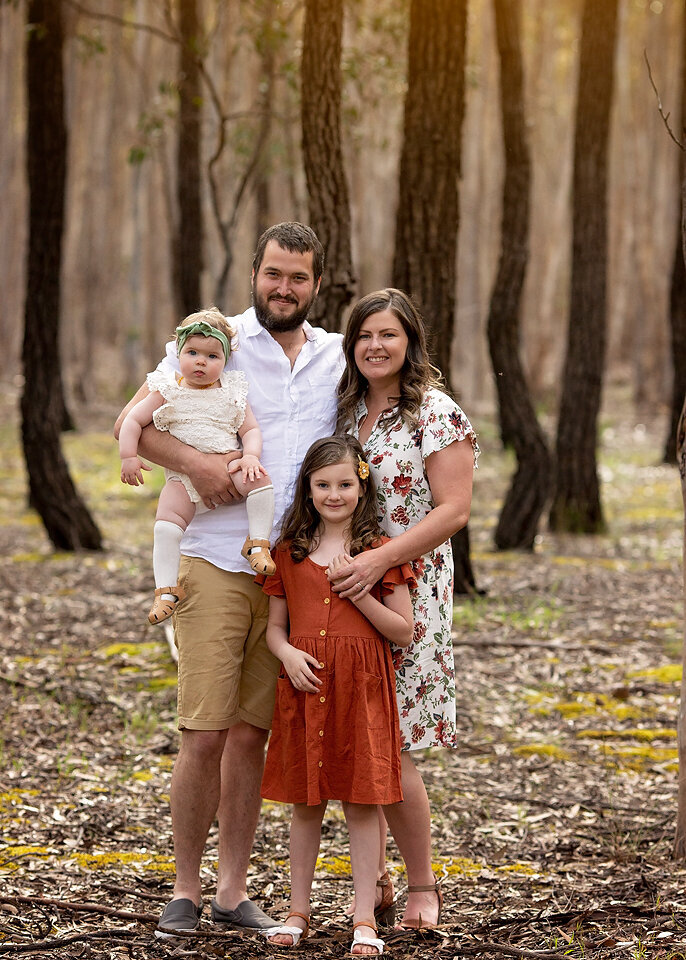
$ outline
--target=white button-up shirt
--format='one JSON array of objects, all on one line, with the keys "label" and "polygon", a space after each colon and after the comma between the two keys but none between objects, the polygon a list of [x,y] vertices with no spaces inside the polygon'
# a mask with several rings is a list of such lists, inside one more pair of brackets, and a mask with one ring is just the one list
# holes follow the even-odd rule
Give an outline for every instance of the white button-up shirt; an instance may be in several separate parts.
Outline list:
[{"label": "white button-up shirt", "polygon": [[[275,522],[271,540],[276,540],[284,512],[291,503],[298,471],[308,449],[315,440],[333,434],[336,417],[336,387],[344,366],[341,335],[303,324],[306,340],[293,367],[279,344],[259,323],[252,307],[240,316],[226,318],[237,330],[238,348],[231,352],[226,370],[245,370],[249,386],[248,401],[261,429],[263,444],[261,461],[273,482],[275,499]],[[180,550],[185,555],[204,558],[222,570],[253,572],[239,553],[249,531],[245,503],[241,501],[222,505],[213,510],[196,515],[185,533]],[[179,369],[175,342],[167,344],[167,355],[157,367],[163,370]]]}]

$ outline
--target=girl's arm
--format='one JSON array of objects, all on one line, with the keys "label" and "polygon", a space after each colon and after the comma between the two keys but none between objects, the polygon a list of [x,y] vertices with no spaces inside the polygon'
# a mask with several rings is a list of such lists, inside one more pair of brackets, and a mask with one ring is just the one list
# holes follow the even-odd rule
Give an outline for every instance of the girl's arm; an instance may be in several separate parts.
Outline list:
[{"label": "girl's arm", "polygon": [[152,469],[140,459],[137,454],[139,441],[143,428],[152,422],[154,411],[164,404],[164,399],[160,393],[155,391],[134,405],[129,411],[122,422],[119,436],[119,450],[122,463],[121,474],[122,482],[135,486],[144,483],[142,471]]},{"label": "girl's arm", "polygon": [[[394,590],[380,601],[370,594],[358,590],[359,599],[351,596],[351,600],[360,611],[382,635],[398,646],[405,647],[412,641],[414,626],[412,605],[409,590],[406,584],[395,585]],[[333,558],[328,569],[333,572],[353,561],[349,555],[345,554]]]},{"label": "girl's arm", "polygon": [[[230,461],[241,456],[237,450],[226,454],[205,454],[175,438],[167,431],[159,431],[151,423],[143,429],[138,446],[143,456],[176,472],[186,474],[190,477],[191,482],[202,498],[206,507],[211,508],[221,503],[227,503],[242,499],[229,475],[227,468]],[[149,395],[147,384],[143,384],[132,399],[120,413],[114,427],[114,437],[118,439],[124,419],[135,405]]]},{"label": "girl's arm", "polygon": [[244,420],[237,432],[242,444],[243,453],[240,459],[234,460],[229,466],[229,473],[234,473],[241,469],[243,482],[254,481],[267,474],[259,459],[262,451],[262,436],[259,426],[250,406],[246,403],[246,411]]},{"label": "girl's arm", "polygon": [[345,571],[340,570],[334,589],[343,597],[358,599],[357,584],[363,583],[365,592],[359,591],[363,597],[389,568],[418,558],[439,546],[467,524],[471,503],[474,462],[471,439],[467,437],[462,440],[453,442],[446,447],[429,455],[425,462],[426,473],[435,506],[427,515],[405,532],[392,538],[380,547],[358,554]]},{"label": "girl's arm", "polygon": [[299,690],[315,694],[322,682],[312,671],[310,667],[318,667],[318,660],[304,651],[297,649],[289,643],[287,602],[284,598],[276,597],[270,597],[269,604],[269,614],[266,632],[266,637],[268,648],[282,663],[294,687]]}]

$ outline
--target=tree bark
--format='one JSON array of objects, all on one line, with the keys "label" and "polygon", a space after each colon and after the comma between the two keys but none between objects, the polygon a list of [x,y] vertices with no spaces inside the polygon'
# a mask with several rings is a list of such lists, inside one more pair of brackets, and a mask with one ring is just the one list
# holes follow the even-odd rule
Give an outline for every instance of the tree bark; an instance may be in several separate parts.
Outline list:
[{"label": "tree bark", "polygon": [[[674,848],[674,858],[686,860],[686,632],[682,648],[682,673],[677,730],[678,738],[678,804]],[[676,435],[675,455],[680,474],[682,498],[684,507],[684,526],[682,560],[683,590],[684,607],[686,612],[686,401],[684,401]],[[686,245],[686,229],[682,234]]]},{"label": "tree bark", "polygon": [[311,312],[311,318],[314,323],[332,331],[340,330],[343,310],[353,297],[356,282],[352,266],[350,205],[349,192],[344,169],[341,135],[341,60],[343,17],[343,0],[306,0],[301,75],[302,152],[309,200],[309,219],[325,250],[326,260],[320,291]]},{"label": "tree bark", "polygon": [[522,365],[520,353],[520,316],[522,295],[529,254],[531,163],[526,131],[523,85],[523,71],[520,34],[521,0],[494,0],[496,32],[500,63],[500,86],[505,168],[503,188],[500,259],[492,293],[487,327],[490,353],[497,393],[502,443],[515,449],[517,468],[501,510],[494,538],[498,549],[533,549],[539,521],[550,495],[552,480],[552,463],[546,440],[537,419]]},{"label": "tree bark", "polygon": [[28,473],[30,502],[40,515],[52,544],[61,549],[101,549],[100,533],[73,484],[59,443],[63,411],[59,351],[60,283],[66,176],[67,134],[64,118],[64,97],[62,57],[63,35],[61,3],[56,0],[29,0],[27,7],[26,81],[27,87],[27,174],[29,193],[29,226],[24,338],[23,345],[24,388],[21,400],[23,450]]},{"label": "tree bark", "polygon": [[201,143],[202,139],[201,124],[202,100],[200,64],[202,38],[196,0],[184,0],[179,6],[179,28],[180,38],[178,86],[179,104],[177,150],[177,188],[178,219],[173,242],[173,280],[179,320],[202,307],[201,282],[203,263],[203,222],[201,198]]},{"label": "tree bark", "polygon": [[466,24],[467,0],[412,0],[410,11],[407,94],[405,99],[404,136],[400,162],[399,188],[393,268],[393,284],[411,294],[423,315],[429,331],[434,360],[450,385],[451,381],[451,351],[454,332],[457,240],[459,223],[458,183],[461,165],[461,134],[464,115]]},{"label": "tree bark", "polygon": [[[408,86],[405,100],[403,143],[400,162],[399,189],[392,283],[412,296],[425,319],[434,361],[450,386],[451,382],[451,350],[454,330],[457,246],[459,219],[458,183],[461,164],[461,135],[464,113],[467,0],[411,0],[408,57]],[[462,594],[474,593],[476,589],[469,551],[469,533],[465,527],[452,538],[455,571],[454,592]]]},{"label": "tree bark", "polygon": [[606,345],[607,214],[608,147],[614,76],[615,43],[618,0],[585,0],[583,8],[575,130],[573,188],[573,223],[570,310],[567,348],[557,432],[555,493],[550,514],[550,525],[553,530],[581,533],[597,533],[604,529],[596,456],[598,415],[600,407]]},{"label": "tree bark", "polygon": [[685,179],[686,165],[684,154],[686,147],[686,15],[682,21],[681,51],[682,55],[681,70],[681,126],[678,132],[682,145],[679,156],[679,175],[680,190],[679,219],[675,246],[670,289],[669,310],[673,380],[670,418],[665,443],[663,459],[665,463],[675,463],[677,431],[682,409],[683,399],[686,394],[686,274],[683,225],[686,214],[686,183]]}]

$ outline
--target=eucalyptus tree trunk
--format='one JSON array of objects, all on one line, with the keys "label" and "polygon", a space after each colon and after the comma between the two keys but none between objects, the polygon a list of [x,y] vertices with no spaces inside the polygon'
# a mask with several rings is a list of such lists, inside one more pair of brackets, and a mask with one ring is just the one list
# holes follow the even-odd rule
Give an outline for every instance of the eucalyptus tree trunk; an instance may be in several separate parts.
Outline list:
[{"label": "eucalyptus tree trunk", "polygon": [[686,16],[682,19],[681,105],[681,125],[678,133],[682,146],[679,157],[680,186],[679,219],[676,237],[670,289],[669,310],[673,378],[670,416],[663,457],[665,463],[675,463],[677,429],[679,424],[683,401],[686,391],[686,269],[683,245],[683,224],[686,213],[685,197],[686,193],[686,161],[684,157],[686,146]]},{"label": "eucalyptus tree trunk", "polygon": [[550,525],[553,530],[581,533],[599,533],[605,528],[601,504],[596,454],[597,442],[597,419],[599,414],[606,348],[607,214],[608,147],[614,79],[615,44],[618,0],[585,0],[583,9],[575,129],[573,189],[573,227],[570,307],[567,348],[557,432],[555,493],[550,514]]},{"label": "eucalyptus tree trunk", "polygon": [[325,250],[325,264],[320,291],[311,311],[311,318],[314,323],[331,331],[340,331],[343,311],[352,298],[356,283],[352,264],[350,202],[344,167],[341,136],[341,61],[343,18],[343,0],[306,0],[301,73],[301,101],[302,147],[309,202],[309,224],[317,234]]},{"label": "eucalyptus tree trunk", "polygon": [[180,36],[178,86],[179,104],[177,146],[177,192],[178,217],[173,244],[173,278],[178,320],[202,307],[201,280],[203,264],[203,220],[201,198],[201,145],[202,135],[201,128],[202,94],[200,68],[203,42],[198,14],[197,0],[185,0],[179,6],[179,32]]},{"label": "eucalyptus tree trunk", "polygon": [[29,200],[29,225],[23,354],[24,386],[21,402],[23,450],[28,473],[30,502],[40,515],[52,544],[61,549],[101,549],[100,533],[74,486],[60,444],[63,408],[59,350],[60,286],[66,178],[67,134],[64,118],[64,92],[62,54],[63,40],[62,9],[60,0],[28,0],[27,9],[26,84],[27,116],[27,176]]},{"label": "eucalyptus tree trunk", "polygon": [[552,465],[546,439],[536,417],[520,357],[520,317],[522,294],[529,255],[531,164],[526,128],[521,43],[521,0],[494,0],[496,32],[500,63],[500,88],[505,170],[503,189],[501,229],[501,252],[488,315],[488,337],[497,395],[502,443],[515,449],[517,468],[501,510],[494,538],[498,549],[533,549],[539,521],[551,493]]},{"label": "eucalyptus tree trunk", "polygon": [[[451,386],[450,361],[454,330],[457,245],[459,222],[458,182],[461,164],[461,134],[464,115],[467,0],[411,0],[408,54],[408,86],[405,100],[403,143],[401,154],[392,285],[408,292],[418,305],[426,323],[434,361]],[[470,557],[468,531],[466,527],[452,538],[455,569],[454,589],[456,593],[473,593],[476,588]]]},{"label": "eucalyptus tree trunk", "polygon": [[[686,860],[686,631],[682,648],[682,675],[680,691],[679,710],[677,730],[678,734],[678,806],[674,848],[674,856],[678,859]],[[682,563],[684,608],[686,613],[686,400],[683,405],[680,419],[678,424],[675,454],[680,474],[682,498],[684,507],[684,523]],[[686,231],[682,234],[686,241]]]}]

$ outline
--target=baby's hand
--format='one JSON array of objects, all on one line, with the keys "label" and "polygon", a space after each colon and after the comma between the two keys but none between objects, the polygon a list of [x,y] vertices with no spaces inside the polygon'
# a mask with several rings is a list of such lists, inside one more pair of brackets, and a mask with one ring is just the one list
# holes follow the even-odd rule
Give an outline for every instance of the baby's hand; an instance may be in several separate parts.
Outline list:
[{"label": "baby's hand", "polygon": [[311,655],[288,644],[280,654],[283,665],[294,687],[298,690],[315,694],[322,682],[312,671],[311,667],[319,668],[319,664],[316,658]]},{"label": "baby's hand", "polygon": [[127,483],[133,486],[144,485],[142,470],[151,471],[152,467],[146,464],[138,457],[136,456],[122,459],[121,478],[121,483]]},{"label": "baby's hand", "polygon": [[229,473],[233,473],[241,469],[242,477],[244,483],[257,480],[266,473],[259,460],[256,456],[247,454],[238,459],[232,461],[228,466]]}]

